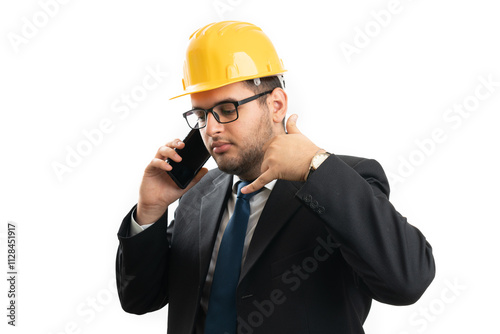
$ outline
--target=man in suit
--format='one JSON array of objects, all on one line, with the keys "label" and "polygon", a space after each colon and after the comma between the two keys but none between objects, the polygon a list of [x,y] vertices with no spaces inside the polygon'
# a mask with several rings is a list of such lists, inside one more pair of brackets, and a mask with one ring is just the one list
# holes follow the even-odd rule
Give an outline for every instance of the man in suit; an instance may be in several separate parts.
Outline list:
[{"label": "man in suit", "polygon": [[[397,212],[390,202],[388,181],[380,165],[374,160],[333,154],[315,145],[297,127],[297,115],[292,115],[285,124],[287,101],[282,74],[285,70],[271,43],[259,28],[244,22],[219,22],[202,28],[193,34],[187,53],[184,71],[184,95],[190,94],[193,109],[184,114],[189,125],[199,130],[206,147],[218,166],[215,170],[202,169],[186,189],[179,189],[166,172],[173,168],[165,160],[181,161],[174,149],[183,149],[185,144],[177,139],[162,146],[146,169],[142,181],[138,203],[124,219],[118,233],[120,242],[117,258],[117,282],[121,304],[125,311],[138,314],[154,311],[168,304],[168,332],[177,334],[230,333],[361,333],[373,299],[395,305],[407,305],[417,301],[433,279],[435,272],[432,250],[422,233]],[[250,193],[249,208],[236,264],[220,264],[229,256],[225,246],[240,214],[238,201]],[[173,222],[167,224],[167,207],[180,198]]]}]

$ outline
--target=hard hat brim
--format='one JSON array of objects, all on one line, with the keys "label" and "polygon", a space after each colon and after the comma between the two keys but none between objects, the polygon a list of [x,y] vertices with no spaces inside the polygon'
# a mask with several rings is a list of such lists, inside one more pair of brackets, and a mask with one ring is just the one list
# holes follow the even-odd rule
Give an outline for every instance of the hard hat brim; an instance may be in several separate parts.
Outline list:
[{"label": "hard hat brim", "polygon": [[279,75],[284,73],[288,71],[282,68],[279,72],[275,73],[267,73],[264,75],[258,75],[250,76],[242,78],[237,78],[237,80],[229,81],[225,81],[218,83],[200,84],[192,86],[187,89],[182,93],[168,99],[171,100],[187,95],[198,93],[215,89],[235,83],[253,79]]}]

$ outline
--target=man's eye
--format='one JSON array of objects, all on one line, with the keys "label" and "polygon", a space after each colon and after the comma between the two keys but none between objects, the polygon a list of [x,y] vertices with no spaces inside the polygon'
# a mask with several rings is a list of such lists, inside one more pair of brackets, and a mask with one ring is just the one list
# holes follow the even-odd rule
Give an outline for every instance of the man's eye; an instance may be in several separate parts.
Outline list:
[{"label": "man's eye", "polygon": [[219,112],[224,115],[230,115],[236,112],[235,106],[232,104],[226,104],[219,106]]},{"label": "man's eye", "polygon": [[235,108],[231,108],[233,109],[223,110],[222,109],[222,113],[226,115],[229,115],[235,113],[236,109],[235,111]]}]

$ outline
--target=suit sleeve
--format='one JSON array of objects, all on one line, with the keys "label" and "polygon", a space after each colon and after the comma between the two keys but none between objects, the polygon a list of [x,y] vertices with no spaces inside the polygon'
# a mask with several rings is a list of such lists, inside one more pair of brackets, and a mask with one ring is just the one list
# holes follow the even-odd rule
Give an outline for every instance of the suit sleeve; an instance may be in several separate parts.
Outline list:
[{"label": "suit sleeve", "polygon": [[169,234],[167,230],[167,212],[154,224],[142,232],[131,237],[130,230],[131,216],[135,208],[135,206],[124,219],[118,232],[119,244],[116,261],[116,274],[118,293],[122,308],[127,312],[137,314],[142,314],[160,309],[168,303],[168,276]]},{"label": "suit sleeve", "polygon": [[349,160],[347,164],[336,155],[331,155],[312,175],[296,195],[324,221],[328,230],[336,242],[340,244],[340,250],[357,277],[359,288],[364,290],[373,298],[381,302],[396,305],[408,305],[417,301],[434,278],[435,266],[431,247],[421,232],[407,222],[406,218],[399,214],[389,201],[389,188],[388,181],[382,168],[376,161],[367,159]]}]

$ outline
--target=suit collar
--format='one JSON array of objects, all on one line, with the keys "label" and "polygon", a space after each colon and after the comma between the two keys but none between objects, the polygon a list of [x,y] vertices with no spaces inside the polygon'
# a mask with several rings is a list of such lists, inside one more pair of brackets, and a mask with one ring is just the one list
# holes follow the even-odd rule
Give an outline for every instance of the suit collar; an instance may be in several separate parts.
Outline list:
[{"label": "suit collar", "polygon": [[240,277],[240,282],[248,273],[253,266],[276,235],[283,227],[301,205],[300,201],[295,199],[295,195],[302,184],[301,182],[294,182],[278,180],[274,186],[274,188],[269,197],[258,222],[251,242],[248,251],[242,270]]},{"label": "suit collar", "polygon": [[202,197],[201,200],[199,228],[199,250],[200,266],[201,280],[205,279],[206,272],[208,269],[212,254],[213,253],[205,250],[212,250],[215,242],[218,230],[218,227],[224,211],[228,196],[230,195],[233,177],[230,174],[222,173],[212,181],[212,187],[208,189],[210,191]]}]

